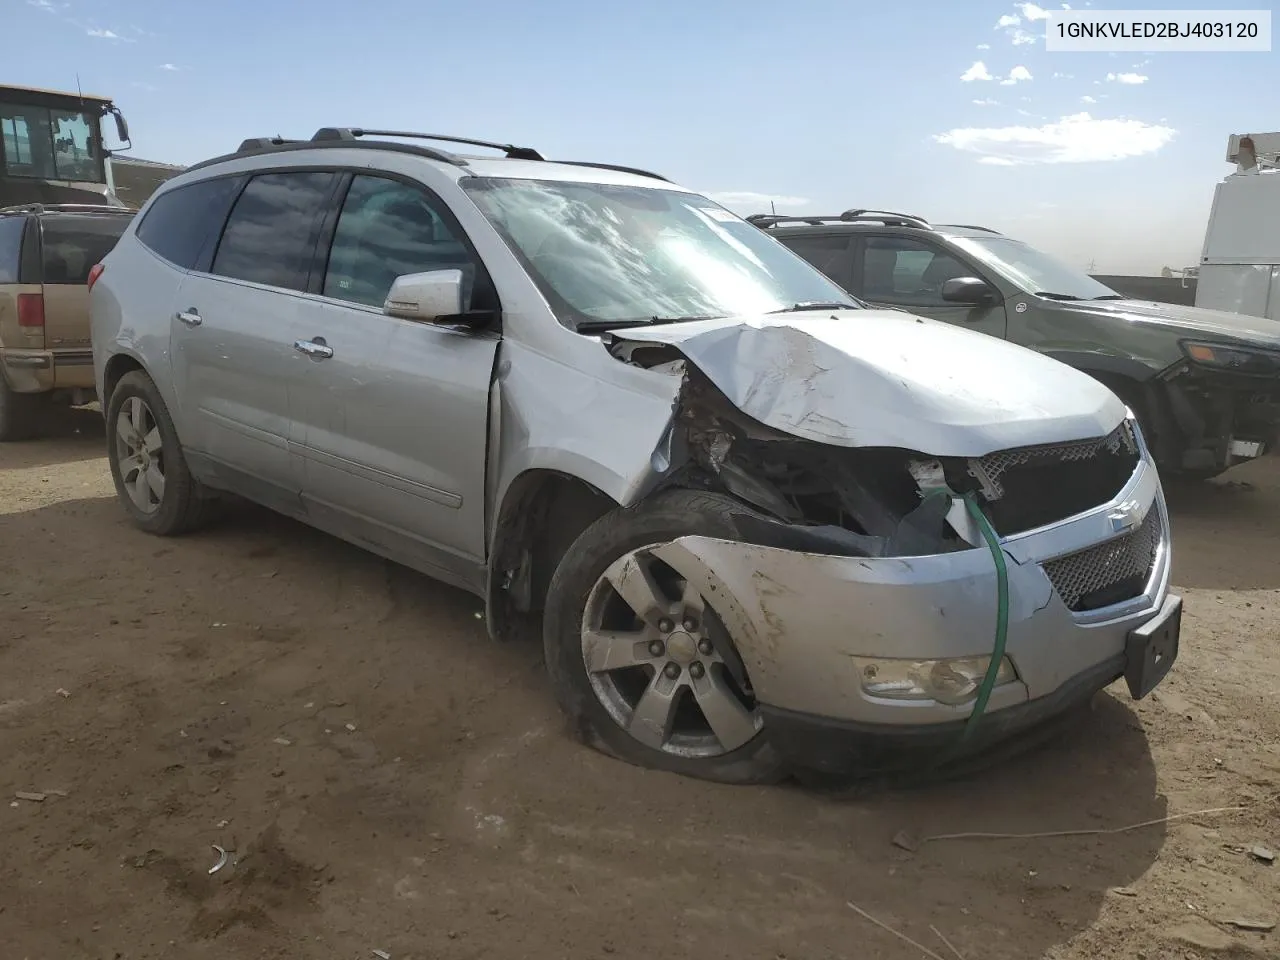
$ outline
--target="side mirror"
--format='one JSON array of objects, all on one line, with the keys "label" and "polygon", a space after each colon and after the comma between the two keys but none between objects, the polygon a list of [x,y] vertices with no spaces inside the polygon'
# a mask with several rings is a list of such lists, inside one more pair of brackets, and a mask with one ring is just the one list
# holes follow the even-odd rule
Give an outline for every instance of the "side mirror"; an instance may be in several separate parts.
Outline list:
[{"label": "side mirror", "polygon": [[992,302],[996,299],[994,290],[984,281],[975,277],[963,277],[946,280],[941,287],[941,297],[944,301],[956,303],[975,305],[982,305]]},{"label": "side mirror", "polygon": [[467,322],[463,315],[464,275],[461,269],[445,269],[421,273],[401,275],[395,279],[384,303],[383,312],[388,315],[405,319],[431,323],[463,324]]},{"label": "side mirror", "polygon": [[123,143],[131,143],[128,124],[124,117],[120,112],[115,112],[114,117],[118,138]]}]

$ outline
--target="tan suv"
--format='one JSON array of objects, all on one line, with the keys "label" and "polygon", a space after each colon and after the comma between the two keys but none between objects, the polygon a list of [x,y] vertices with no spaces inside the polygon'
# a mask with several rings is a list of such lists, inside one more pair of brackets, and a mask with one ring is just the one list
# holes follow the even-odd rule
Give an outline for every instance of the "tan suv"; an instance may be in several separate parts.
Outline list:
[{"label": "tan suv", "polygon": [[52,403],[86,404],[95,400],[88,303],[89,272],[113,248],[135,211],[107,206],[33,204],[0,209],[0,441],[27,439],[39,433],[43,412]]}]

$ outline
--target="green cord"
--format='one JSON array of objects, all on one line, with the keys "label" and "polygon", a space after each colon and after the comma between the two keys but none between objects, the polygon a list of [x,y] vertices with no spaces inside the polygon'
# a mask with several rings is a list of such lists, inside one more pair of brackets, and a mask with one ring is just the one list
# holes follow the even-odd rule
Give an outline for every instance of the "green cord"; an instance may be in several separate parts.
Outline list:
[{"label": "green cord", "polygon": [[972,735],[985,711],[1004,657],[1007,638],[1009,611],[1009,598],[1007,569],[1004,555],[996,532],[981,509],[974,494],[969,492],[964,498],[968,512],[981,531],[994,562],[997,574],[997,616],[995,637],[991,659],[972,712],[966,722],[959,741],[964,742]]}]

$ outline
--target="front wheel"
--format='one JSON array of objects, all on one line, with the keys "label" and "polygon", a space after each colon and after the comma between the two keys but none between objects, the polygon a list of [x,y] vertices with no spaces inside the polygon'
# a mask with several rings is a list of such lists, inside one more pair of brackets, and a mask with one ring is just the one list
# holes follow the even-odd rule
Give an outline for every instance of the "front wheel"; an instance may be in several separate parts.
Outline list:
[{"label": "front wheel", "polygon": [[154,382],[142,371],[133,371],[122,377],[110,395],[106,417],[109,466],[119,498],[135,524],[144,531],[162,536],[174,536],[196,528],[205,518],[207,503],[188,468],[173,422]]},{"label": "front wheel", "polygon": [[587,528],[568,551],[549,587],[544,638],[547,669],[559,702],[588,743],[606,753],[634,764],[724,783],[766,783],[781,780],[785,768],[767,738],[760,712],[733,641],[713,606],[673,564],[678,563],[663,547],[681,536],[696,535],[736,539],[731,513],[741,509],[730,497],[677,489],[639,506],[611,512]]}]

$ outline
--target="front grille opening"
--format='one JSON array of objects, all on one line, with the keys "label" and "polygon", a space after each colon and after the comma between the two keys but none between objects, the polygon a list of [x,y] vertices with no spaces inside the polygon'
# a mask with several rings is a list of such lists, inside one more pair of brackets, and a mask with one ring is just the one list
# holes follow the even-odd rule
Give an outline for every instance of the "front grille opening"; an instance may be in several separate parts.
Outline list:
[{"label": "front grille opening", "polygon": [[1140,458],[1136,438],[1129,422],[1125,422],[1108,436],[1093,440],[1001,451],[970,462],[969,472],[982,486],[992,523],[1002,537],[1043,526],[1094,508],[1113,499],[1133,475]]},{"label": "front grille opening", "polygon": [[1159,506],[1153,503],[1143,522],[1136,530],[1109,541],[1044,563],[1043,567],[1053,586],[1065,605],[1073,612],[1084,612],[1100,609],[1134,598],[1143,592],[1154,568],[1161,542],[1161,523]]}]

